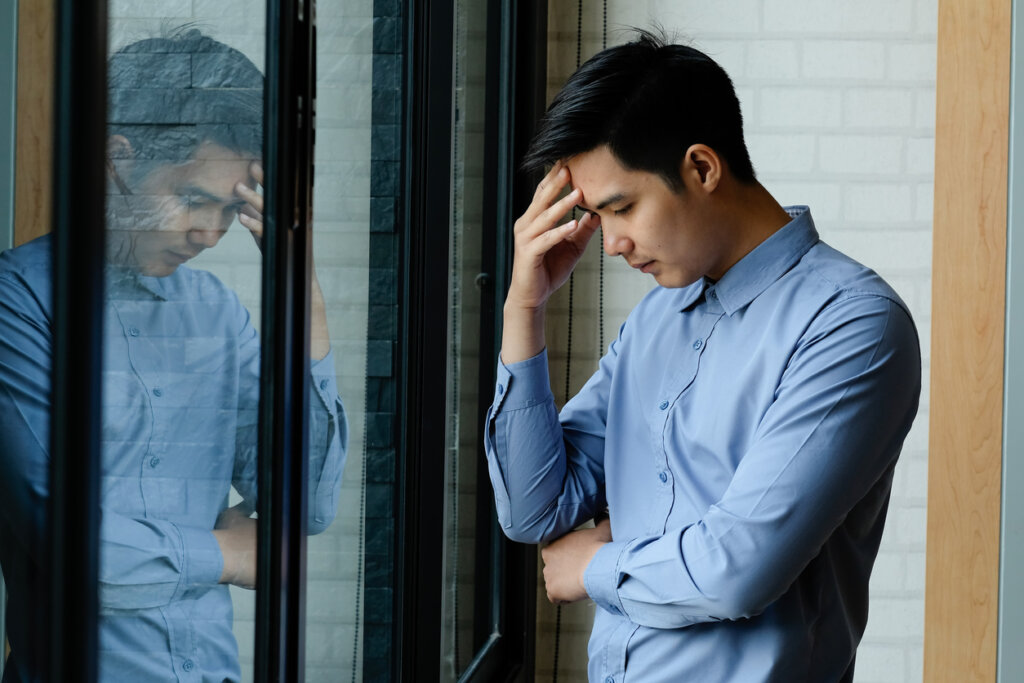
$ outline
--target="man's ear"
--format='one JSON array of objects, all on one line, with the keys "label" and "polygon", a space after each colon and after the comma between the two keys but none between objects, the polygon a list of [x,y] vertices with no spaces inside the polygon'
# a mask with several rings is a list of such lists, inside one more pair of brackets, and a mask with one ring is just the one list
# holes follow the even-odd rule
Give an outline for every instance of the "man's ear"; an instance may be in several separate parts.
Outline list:
[{"label": "man's ear", "polygon": [[127,138],[122,135],[113,135],[108,137],[105,163],[108,176],[108,180],[114,183],[123,195],[128,195],[133,194],[125,184],[117,170],[114,164],[115,159],[119,160],[130,159],[134,156],[134,151],[130,142]]},{"label": "man's ear", "polygon": [[106,149],[106,153],[108,160],[121,159],[129,159],[133,157],[134,151],[130,141],[124,135],[116,134],[108,137]]},{"label": "man's ear", "polygon": [[722,178],[723,168],[723,162],[717,153],[707,145],[701,144],[694,144],[688,148],[680,165],[680,173],[684,186],[689,189],[702,191],[708,195],[715,190]]}]

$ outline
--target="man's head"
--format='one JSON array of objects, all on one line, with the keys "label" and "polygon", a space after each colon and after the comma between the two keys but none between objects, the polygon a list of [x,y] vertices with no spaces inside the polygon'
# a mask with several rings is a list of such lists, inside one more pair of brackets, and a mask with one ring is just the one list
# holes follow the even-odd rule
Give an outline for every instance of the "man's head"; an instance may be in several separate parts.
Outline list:
[{"label": "man's head", "polygon": [[679,174],[684,154],[693,144],[705,144],[722,158],[733,178],[741,182],[754,182],[755,176],[743,138],[741,110],[731,82],[724,70],[705,54],[688,46],[668,44],[649,33],[641,32],[635,41],[603,50],[581,66],[554,99],[543,118],[523,164],[527,168],[535,169],[606,145],[625,168],[655,173],[675,190],[682,189]]},{"label": "man's head", "polygon": [[113,54],[109,61],[108,167],[111,196],[108,201],[110,260],[131,267],[147,275],[168,276],[177,266],[218,241],[245,203],[233,190],[238,181],[253,187],[249,163],[259,158],[262,145],[263,76],[254,64],[241,53],[193,29],[133,43]]}]

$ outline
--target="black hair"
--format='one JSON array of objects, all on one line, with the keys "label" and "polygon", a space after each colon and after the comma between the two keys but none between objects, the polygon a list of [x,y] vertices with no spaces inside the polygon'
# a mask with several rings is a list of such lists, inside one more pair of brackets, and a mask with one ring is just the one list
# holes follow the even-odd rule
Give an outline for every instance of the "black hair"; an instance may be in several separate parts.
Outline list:
[{"label": "black hair", "polygon": [[755,175],[743,137],[741,108],[729,76],[713,59],[691,47],[671,43],[649,32],[639,31],[635,41],[603,50],[581,65],[549,105],[522,165],[525,170],[535,170],[606,144],[625,168],[656,173],[673,189],[681,189],[680,165],[687,149],[698,142],[709,146],[724,160],[733,176],[742,182],[754,182]]},{"label": "black hair", "polygon": [[131,144],[131,158],[138,160],[135,175],[144,174],[155,166],[189,159],[203,142],[212,142],[243,155],[260,156],[262,145],[263,95],[264,77],[257,67],[239,51],[202,34],[199,30],[186,26],[159,37],[140,40],[117,51],[108,60],[108,135],[123,135]]}]

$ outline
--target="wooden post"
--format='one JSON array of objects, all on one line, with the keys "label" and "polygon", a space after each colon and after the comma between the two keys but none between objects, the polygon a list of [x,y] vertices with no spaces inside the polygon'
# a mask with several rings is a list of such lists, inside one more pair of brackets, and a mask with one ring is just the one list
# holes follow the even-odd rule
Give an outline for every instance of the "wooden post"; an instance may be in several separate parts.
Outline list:
[{"label": "wooden post", "polygon": [[[55,40],[54,36],[55,12],[53,0],[21,0],[19,4],[17,88],[14,245],[18,245],[49,232],[51,228],[53,93],[55,79],[54,66]],[[105,97],[106,93],[97,93],[97,97]]]},{"label": "wooden post", "polygon": [[1001,489],[1008,148],[1012,0],[939,0],[935,197],[933,257],[933,296],[924,680],[931,682],[992,682],[996,681]]}]

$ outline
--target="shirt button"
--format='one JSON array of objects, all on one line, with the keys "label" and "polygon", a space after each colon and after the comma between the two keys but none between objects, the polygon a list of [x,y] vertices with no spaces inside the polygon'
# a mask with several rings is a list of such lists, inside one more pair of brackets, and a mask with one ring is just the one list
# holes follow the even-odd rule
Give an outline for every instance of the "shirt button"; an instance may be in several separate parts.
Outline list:
[{"label": "shirt button", "polygon": [[182,667],[184,671],[189,672],[193,670],[194,664],[192,660],[188,659],[183,662]]},{"label": "shirt button", "polygon": [[660,481],[664,483],[668,481],[668,476],[666,472],[663,471],[659,473],[659,477]]},{"label": "shirt button", "polygon": [[499,395],[503,395],[504,391],[504,387],[502,384],[498,384],[497,387],[497,391]]},{"label": "shirt button", "polygon": [[698,339],[693,342],[692,347],[694,350],[698,350],[702,347],[703,343],[703,339]]},{"label": "shirt button", "polygon": [[159,456],[155,456],[150,459],[149,464],[151,468],[155,468],[159,466],[161,459]]},{"label": "shirt button", "polygon": [[717,295],[716,291],[713,290],[709,292],[709,297],[714,300],[715,299],[717,299]]},{"label": "shirt button", "polygon": [[330,381],[326,379],[322,379],[319,384],[320,389],[322,390],[326,390],[328,386],[329,382]]},{"label": "shirt button", "polygon": [[139,336],[140,332],[139,329],[133,326],[128,329],[128,332],[130,336],[135,337]]},{"label": "shirt button", "polygon": [[615,683],[615,679],[613,677],[609,676],[605,679],[604,683]]},{"label": "shirt button", "polygon": [[164,394],[161,388],[157,387],[158,388],[154,388],[152,392],[154,396],[160,397]]},{"label": "shirt button", "polygon": [[669,406],[669,402],[667,401],[662,401],[659,405],[659,409],[661,410],[665,410]]}]

